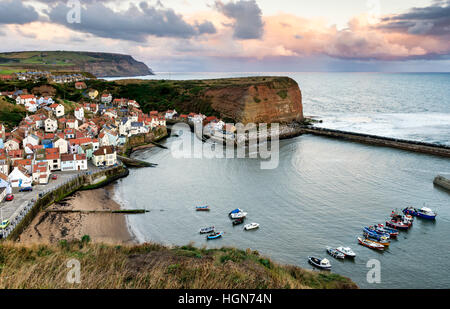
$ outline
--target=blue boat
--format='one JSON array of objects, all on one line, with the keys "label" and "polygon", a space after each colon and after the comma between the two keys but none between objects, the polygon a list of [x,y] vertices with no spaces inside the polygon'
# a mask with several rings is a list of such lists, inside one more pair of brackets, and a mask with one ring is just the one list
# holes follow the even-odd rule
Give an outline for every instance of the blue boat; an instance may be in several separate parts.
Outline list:
[{"label": "blue boat", "polygon": [[231,216],[233,214],[241,213],[243,211],[240,209],[236,209],[232,211],[228,214]]},{"label": "blue boat", "polygon": [[387,232],[382,229],[375,226],[372,226],[368,227],[368,231],[369,230],[373,232],[376,233],[381,236],[386,236],[384,237],[390,238],[390,233]]},{"label": "blue boat", "polygon": [[437,215],[437,213],[428,208],[424,207],[420,209],[417,209],[412,207],[408,207],[403,210],[403,213],[406,214],[416,217],[417,217],[430,220],[435,220]]},{"label": "blue boat", "polygon": [[211,234],[206,237],[208,241],[209,240],[212,240],[220,238],[223,236],[223,232],[216,232],[212,234]]},{"label": "blue boat", "polygon": [[372,239],[379,240],[387,240],[390,238],[389,235],[385,234],[379,234],[376,232],[372,230],[367,227],[364,227],[363,229],[364,235],[366,235]]},{"label": "blue boat", "polygon": [[206,206],[200,206],[196,207],[196,210],[199,211],[209,211],[210,209],[208,205]]}]

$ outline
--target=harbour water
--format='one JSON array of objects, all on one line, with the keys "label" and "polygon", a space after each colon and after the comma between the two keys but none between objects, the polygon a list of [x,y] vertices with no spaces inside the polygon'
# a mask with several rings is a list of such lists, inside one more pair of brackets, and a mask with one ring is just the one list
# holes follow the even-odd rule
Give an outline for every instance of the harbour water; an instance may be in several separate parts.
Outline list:
[{"label": "harbour water", "polygon": [[[334,272],[350,277],[362,288],[450,288],[448,252],[450,239],[450,194],[432,185],[435,175],[450,176],[450,163],[448,159],[387,148],[370,146],[309,135],[280,142],[280,162],[277,169],[261,171],[259,159],[175,159],[169,150],[154,148],[134,153],[137,158],[159,164],[157,168],[136,169],[116,184],[116,198],[128,208],[145,208],[151,211],[144,215],[128,217],[130,226],[140,241],[150,241],[173,245],[184,245],[192,241],[198,246],[216,247],[227,246],[257,250],[279,262],[310,268],[307,262],[308,255],[327,256],[325,246],[350,245],[358,256],[354,261],[337,261],[330,257]],[[361,79],[361,73],[330,77],[323,73],[295,73],[303,91],[306,114],[332,119],[328,124],[334,124],[337,128],[358,131],[358,128],[368,133],[437,142],[449,145],[450,130],[449,75],[442,74],[391,76],[387,74],[370,74],[371,81],[355,83]],[[380,253],[358,245],[356,239],[364,226],[385,222],[393,208],[403,208],[411,205],[421,207],[425,205],[438,211],[437,222],[430,222],[417,219],[410,231],[402,233],[386,252]],[[238,206],[249,213],[248,221],[262,224],[259,230],[244,233],[242,226],[233,227],[227,214]],[[367,281],[367,261],[377,259],[381,266],[381,284],[372,284]],[[200,228],[212,225],[225,232],[223,239],[208,242],[197,232]],[[339,86],[319,92],[320,83],[327,86],[327,80],[343,80]],[[194,206],[211,205],[211,212],[196,212]],[[164,142],[169,148],[178,138],[173,136]],[[419,84],[419,79],[428,89],[414,90]],[[362,125],[354,119],[363,119],[371,125]],[[407,118],[410,125],[401,124]],[[374,89],[383,84],[384,90]],[[413,79],[417,79],[415,86],[411,85]],[[372,96],[365,92],[380,94]]]}]

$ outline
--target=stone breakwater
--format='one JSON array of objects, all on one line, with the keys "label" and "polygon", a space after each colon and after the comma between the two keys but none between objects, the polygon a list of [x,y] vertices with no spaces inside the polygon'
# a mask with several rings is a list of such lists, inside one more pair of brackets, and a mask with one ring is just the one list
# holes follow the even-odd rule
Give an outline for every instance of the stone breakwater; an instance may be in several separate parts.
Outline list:
[{"label": "stone breakwater", "polygon": [[445,189],[450,192],[450,179],[448,179],[442,176],[437,176],[434,180],[434,184],[444,189]]}]

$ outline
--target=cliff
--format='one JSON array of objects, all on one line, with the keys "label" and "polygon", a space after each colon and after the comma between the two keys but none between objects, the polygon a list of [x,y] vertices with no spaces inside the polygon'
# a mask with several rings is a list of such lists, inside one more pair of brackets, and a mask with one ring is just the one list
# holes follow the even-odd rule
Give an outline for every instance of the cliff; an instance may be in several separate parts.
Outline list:
[{"label": "cliff", "polygon": [[286,123],[303,120],[302,96],[299,86],[293,79],[286,77],[249,77],[241,78],[206,80],[178,81],[157,81],[125,80],[114,82],[119,86],[118,95],[125,97],[133,97],[138,101],[146,112],[153,109],[160,110],[175,109],[180,113],[194,112],[217,116],[225,120],[244,123]]},{"label": "cliff", "polygon": [[54,72],[69,72],[73,71],[80,72],[87,72],[99,77],[124,76],[134,76],[153,75],[152,71],[144,63],[136,61],[133,57],[126,55],[109,53],[89,52],[55,51],[28,51],[24,52],[0,53],[0,63],[3,68],[7,68],[14,71],[21,70],[46,70]]},{"label": "cliff", "polygon": [[[155,244],[147,244],[136,246],[115,246],[100,244],[90,244],[90,236],[84,236],[81,241],[62,241],[57,245],[47,245],[25,246],[15,243],[3,243],[0,247],[2,277],[0,288],[15,289],[49,289],[72,288],[95,289],[222,289],[354,289],[358,286],[349,279],[333,273],[315,272],[292,266],[280,265],[254,251],[244,251],[230,248],[214,249],[198,248],[187,246],[170,248]],[[70,284],[65,280],[68,273],[67,261],[77,258],[82,266],[80,284]]]}]

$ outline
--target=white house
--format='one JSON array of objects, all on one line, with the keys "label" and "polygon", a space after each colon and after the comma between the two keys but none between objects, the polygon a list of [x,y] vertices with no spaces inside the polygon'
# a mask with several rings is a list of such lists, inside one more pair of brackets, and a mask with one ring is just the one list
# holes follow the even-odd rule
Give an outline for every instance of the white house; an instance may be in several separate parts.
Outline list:
[{"label": "white house", "polygon": [[65,109],[63,105],[61,104],[55,104],[57,103],[50,105],[50,107],[55,115],[55,116],[59,118],[59,117],[63,117],[65,113]]},{"label": "white house", "polygon": [[39,141],[40,141],[39,137],[33,134],[29,134],[23,139],[22,144],[25,149],[25,147],[26,145],[31,144],[32,146],[36,146],[39,145]]},{"label": "white house", "polygon": [[8,180],[11,185],[11,187],[16,188],[31,187],[32,185],[33,180],[31,175],[29,175],[27,171],[24,167],[19,165],[20,166],[15,167],[8,177]]},{"label": "white house", "polygon": [[[12,189],[8,178],[5,174],[0,172],[0,191],[3,187],[5,189],[4,194],[10,194],[12,193]],[[2,198],[0,198],[0,203],[2,200]]]},{"label": "white house", "polygon": [[33,165],[33,171],[32,175],[33,181],[36,184],[48,184],[50,175],[49,165],[45,162],[38,162]]},{"label": "white house", "polygon": [[140,134],[144,134],[149,132],[149,130],[145,125],[144,127],[144,123],[140,122],[132,122],[130,127],[129,136]]},{"label": "white house", "polygon": [[173,119],[177,114],[176,110],[169,110],[167,111],[166,111],[165,115],[165,119]]},{"label": "white house", "polygon": [[56,141],[53,142],[53,147],[59,149],[60,154],[67,154],[69,151],[69,142],[65,139],[60,138],[58,137]]},{"label": "white house", "polygon": [[16,104],[21,105],[27,105],[25,104],[32,102],[30,101],[36,102],[37,100],[37,98],[33,95],[18,95],[16,99]]},{"label": "white house", "polygon": [[11,139],[10,139],[4,143],[4,149],[6,149],[8,151],[14,150],[18,150],[20,147],[20,143],[17,139],[13,138]]},{"label": "white house", "polygon": [[113,146],[103,146],[105,147],[100,147],[98,150],[93,153],[93,156],[92,161],[95,166],[111,166],[117,163],[116,151],[115,150]]},{"label": "white house", "polygon": [[86,170],[88,169],[87,162],[87,158],[85,154],[66,154],[61,156],[61,171],[77,171]]},{"label": "white house", "polygon": [[58,123],[56,119],[48,118],[44,121],[45,128],[45,132],[50,133],[55,133],[58,128]]},{"label": "white house", "polygon": [[107,104],[108,104],[112,102],[112,95],[110,94],[102,94],[101,98],[101,102]]},{"label": "white house", "polygon": [[66,128],[77,129],[78,129],[78,120],[74,119],[67,119],[66,124]]},{"label": "white house", "polygon": [[83,121],[84,117],[84,109],[80,107],[75,109],[74,114],[77,119],[81,121]]},{"label": "white house", "polygon": [[25,107],[27,111],[33,113],[37,111],[38,105],[35,101],[32,101],[25,103]]}]

